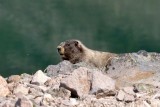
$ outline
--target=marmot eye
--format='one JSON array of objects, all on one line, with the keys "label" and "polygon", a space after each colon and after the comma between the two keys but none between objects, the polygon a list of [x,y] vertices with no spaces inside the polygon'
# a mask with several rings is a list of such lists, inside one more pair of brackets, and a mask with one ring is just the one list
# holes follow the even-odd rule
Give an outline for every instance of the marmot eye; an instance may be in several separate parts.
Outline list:
[{"label": "marmot eye", "polygon": [[75,46],[78,46],[78,41],[75,41]]},{"label": "marmot eye", "polygon": [[70,46],[70,44],[66,44],[66,46]]}]

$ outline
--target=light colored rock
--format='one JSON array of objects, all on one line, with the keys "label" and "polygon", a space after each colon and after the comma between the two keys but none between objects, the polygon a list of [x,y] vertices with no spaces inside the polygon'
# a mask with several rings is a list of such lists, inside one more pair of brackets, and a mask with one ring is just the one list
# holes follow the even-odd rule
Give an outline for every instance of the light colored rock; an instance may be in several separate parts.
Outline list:
[{"label": "light colored rock", "polygon": [[97,99],[102,98],[113,96],[115,96],[117,92],[116,90],[100,90],[96,92],[96,97]]},{"label": "light colored rock", "polygon": [[29,90],[29,88],[27,88],[22,84],[20,84],[16,86],[13,91],[14,94],[20,93],[26,95],[28,94]]},{"label": "light colored rock", "polygon": [[35,97],[37,98],[33,99],[33,102],[38,105],[40,105],[40,104],[42,101],[42,97],[41,96],[39,97]]},{"label": "light colored rock", "polygon": [[43,95],[43,96],[41,104],[45,106],[50,105],[52,104],[50,103],[52,103],[54,99],[53,98],[50,94],[46,93]]},{"label": "light colored rock", "polygon": [[34,88],[30,88],[29,91],[30,94],[36,96],[34,97],[41,96],[43,95],[43,92],[40,90],[38,90]]},{"label": "light colored rock", "polygon": [[66,99],[68,100],[62,100],[62,105],[65,106],[72,107],[78,105],[80,103],[76,100],[78,99],[72,98],[68,99],[70,100]]},{"label": "light colored rock", "polygon": [[43,86],[38,86],[39,88],[40,89],[44,92],[48,90],[50,88]]},{"label": "light colored rock", "polygon": [[14,88],[17,84],[13,82],[9,83],[8,84],[8,88],[12,93],[14,89]]},{"label": "light colored rock", "polygon": [[134,87],[124,87],[123,90],[125,92],[132,95],[136,95],[135,94],[134,90],[133,92],[134,88]]},{"label": "light colored rock", "polygon": [[156,93],[152,98],[153,99],[160,99],[160,93]]},{"label": "light colored rock", "polygon": [[155,100],[151,100],[151,107],[160,107],[160,100],[158,99],[153,99]]},{"label": "light colored rock", "polygon": [[93,73],[92,76],[92,83],[91,90],[92,88],[91,93],[95,93],[99,90],[114,90],[115,88],[115,80],[114,80],[108,76],[104,74],[100,71],[96,70],[95,70],[91,73]]},{"label": "light colored rock", "polygon": [[0,96],[3,97],[7,96],[10,92],[8,87],[7,84],[6,80],[1,76],[0,77]]},{"label": "light colored rock", "polygon": [[13,75],[11,76],[7,79],[7,81],[8,83],[15,82],[15,83],[20,81],[21,77],[18,75]]},{"label": "light colored rock", "polygon": [[8,88],[8,87],[1,85],[0,86],[0,96],[3,97],[7,96],[10,92]]},{"label": "light colored rock", "polygon": [[133,95],[125,94],[124,99],[125,102],[131,102],[135,100],[134,96]]},{"label": "light colored rock", "polygon": [[70,62],[66,60],[65,60],[61,62],[57,65],[50,65],[44,70],[46,71],[48,76],[50,77],[54,76],[58,76],[60,74],[67,74],[72,72],[73,71],[73,67],[71,66],[74,65]]},{"label": "light colored rock", "polygon": [[0,75],[0,82],[1,84],[0,85],[6,86],[7,84],[6,80]]},{"label": "light colored rock", "polygon": [[120,90],[118,93],[117,97],[116,97],[118,101],[123,101],[125,96],[125,95],[124,91]]},{"label": "light colored rock", "polygon": [[61,83],[61,87],[63,87],[71,91],[72,95],[77,96],[75,97],[81,96],[85,94],[88,94],[90,89],[90,83],[89,79],[88,74],[89,69],[88,69],[84,67],[80,67],[80,68],[74,70],[72,74],[67,77],[63,79],[62,79]]},{"label": "light colored rock", "polygon": [[74,106],[79,104],[80,103],[76,100],[78,99],[72,98],[69,99],[71,105]]},{"label": "light colored rock", "polygon": [[20,98],[19,98],[16,103],[15,106],[16,107],[33,107],[33,103],[31,101],[24,97]]},{"label": "light colored rock", "polygon": [[21,77],[21,78],[20,82],[23,83],[30,83],[32,79],[32,75],[31,75],[24,73],[20,75]]},{"label": "light colored rock", "polygon": [[38,84],[39,85],[44,84],[47,80],[51,79],[51,78],[47,76],[40,70],[38,70],[33,76],[31,83],[34,84]]},{"label": "light colored rock", "polygon": [[52,78],[48,80],[45,82],[46,87],[47,86],[53,86],[57,84],[56,79],[54,78]]},{"label": "light colored rock", "polygon": [[71,92],[68,90],[62,87],[61,87],[57,89],[51,88],[48,90],[47,89],[47,93],[48,93],[55,97],[60,97],[64,99],[69,99],[70,95],[71,97]]},{"label": "light colored rock", "polygon": [[[83,101],[83,104],[82,102],[77,106],[80,107],[126,107],[124,103],[120,102],[117,101],[115,97],[111,97],[107,98],[101,98],[99,99],[91,98],[91,102],[87,103],[89,102]],[[82,106],[79,106],[80,105]]]},{"label": "light colored rock", "polygon": [[5,100],[0,103],[0,107],[15,107],[15,105],[16,101],[10,100]]}]

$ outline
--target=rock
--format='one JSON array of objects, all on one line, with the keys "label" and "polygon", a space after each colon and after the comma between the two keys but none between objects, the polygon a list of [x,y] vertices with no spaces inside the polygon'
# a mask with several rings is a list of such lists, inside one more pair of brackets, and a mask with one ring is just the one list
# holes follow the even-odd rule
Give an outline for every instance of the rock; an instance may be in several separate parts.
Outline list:
[{"label": "rock", "polygon": [[33,76],[31,83],[34,84],[38,84],[39,85],[44,84],[47,80],[51,79],[51,78],[47,76],[40,70],[38,70]]},{"label": "rock", "polygon": [[3,97],[7,96],[10,92],[8,87],[7,84],[6,80],[1,76],[0,77],[0,96]]},{"label": "rock", "polygon": [[1,104],[0,102],[0,107],[15,107],[15,105],[16,101],[14,100],[3,100]]},{"label": "rock", "polygon": [[44,70],[46,71],[48,76],[50,77],[54,76],[58,76],[60,74],[64,74],[71,73],[73,70],[73,64],[66,60],[65,60],[61,62],[57,65],[50,65]]},{"label": "rock", "polygon": [[42,100],[42,96],[38,96],[40,97],[36,97],[33,99],[33,103],[39,105],[41,104]]},{"label": "rock", "polygon": [[54,78],[52,78],[48,80],[44,83],[46,86],[53,86],[57,84],[56,79]]},{"label": "rock", "polygon": [[160,107],[160,100],[156,99],[152,100],[151,101],[151,107]]},{"label": "rock", "polygon": [[136,84],[134,84],[134,90],[135,90],[140,93],[145,93],[157,91],[155,89],[157,88],[151,84],[139,83]]},{"label": "rock", "polygon": [[33,107],[33,103],[25,97],[21,97],[23,98],[19,98],[17,101],[15,105],[15,107]]},{"label": "rock", "polygon": [[50,105],[52,104],[50,103],[52,103],[54,99],[53,98],[50,94],[46,93],[43,95],[43,96],[41,104],[45,106]]},{"label": "rock", "polygon": [[125,94],[124,101],[127,102],[131,102],[135,100],[134,96],[129,94]]},{"label": "rock", "polygon": [[0,96],[3,97],[7,96],[10,92],[8,88],[8,87],[1,85],[0,86]]},{"label": "rock", "polygon": [[90,85],[91,85],[89,80],[88,73],[89,69],[88,69],[84,67],[80,67],[80,68],[74,70],[72,74],[65,78],[61,80],[61,84],[60,86],[65,88],[71,91],[71,94],[76,97],[79,97],[83,95],[88,94],[90,89]]},{"label": "rock", "polygon": [[0,82],[1,84],[0,85],[7,86],[7,83],[5,79],[1,76],[0,77]]},{"label": "rock", "polygon": [[79,107],[125,107],[125,104],[121,102],[119,102],[115,99],[117,98],[111,97],[107,98],[101,98],[99,99],[91,98],[91,103],[89,102],[90,103],[86,102],[81,103],[83,102],[80,102],[80,104],[81,106]]},{"label": "rock", "polygon": [[28,94],[29,90],[29,88],[27,88],[22,84],[20,84],[16,86],[13,91],[14,94],[20,93],[26,95]]},{"label": "rock", "polygon": [[18,75],[13,75],[11,76],[7,79],[8,84],[9,83],[14,82],[16,83],[20,81],[21,77]]},{"label": "rock", "polygon": [[125,87],[124,86],[123,91],[131,95],[135,95],[135,92],[133,91],[134,89],[134,87]]},{"label": "rock", "polygon": [[21,73],[21,78],[20,82],[23,83],[30,83],[32,79],[32,75],[31,75],[24,73],[22,75]]},{"label": "rock", "polygon": [[136,83],[140,83],[151,84],[156,86],[160,86],[160,67],[159,68],[160,62],[160,54],[158,53],[152,53],[144,52],[141,51],[137,53],[130,53],[119,55],[115,58],[113,58],[111,62],[111,67],[110,65],[108,71],[107,69],[107,74],[111,77],[116,79],[120,83],[119,87],[127,86],[131,86]]},{"label": "rock", "polygon": [[[132,53],[120,55],[112,60],[110,65],[106,66],[108,67],[107,73],[103,72],[96,68],[90,66],[83,62],[76,64],[72,64],[66,61],[61,62],[57,65],[53,65],[48,68],[47,72],[54,71],[50,73],[51,78],[47,76],[41,71],[37,71],[34,75],[30,75],[25,73],[20,75],[13,75],[5,79],[0,75],[0,107],[76,107],[137,107],[160,107],[160,65],[160,53],[149,53],[142,51],[137,53]],[[117,86],[115,89],[115,81]]]},{"label": "rock", "polygon": [[63,100],[62,103],[63,106],[67,106],[72,107],[78,105],[79,103],[75,98],[71,98],[68,100]]},{"label": "rock", "polygon": [[38,90],[34,88],[30,88],[29,91],[30,94],[36,97],[38,96],[42,96],[44,93],[40,90]]},{"label": "rock", "polygon": [[[123,101],[124,100],[126,102],[131,102],[135,100],[134,95],[126,93],[122,90],[119,90],[117,97],[116,97],[118,101]],[[129,90],[129,88],[128,86],[125,90],[127,90],[128,87]]]},{"label": "rock", "polygon": [[120,90],[118,93],[117,97],[116,97],[118,101],[123,101],[125,96],[125,95],[124,91]]},{"label": "rock", "polygon": [[156,93],[152,98],[153,99],[159,99],[160,101],[160,93]]},{"label": "rock", "polygon": [[51,88],[46,92],[50,94],[54,97],[60,97],[64,99],[68,99],[71,95],[71,92],[68,90],[62,87],[58,88],[60,89],[56,89],[52,88],[54,89]]},{"label": "rock", "polygon": [[57,87],[55,86],[59,87],[60,85],[60,83],[61,79],[65,77],[64,75],[59,75],[56,77],[54,77],[46,81],[45,84],[47,87]]},{"label": "rock", "polygon": [[76,100],[78,99],[73,98],[69,98],[71,99],[69,100],[71,105],[74,106],[79,104],[80,103]]},{"label": "rock", "polygon": [[117,92],[116,90],[98,90],[96,93],[96,97],[97,99],[111,96],[115,96]]},{"label": "rock", "polygon": [[14,89],[17,84],[13,82],[9,83],[8,84],[8,89],[11,91],[9,92],[13,92]]},{"label": "rock", "polygon": [[103,72],[96,70],[95,70],[93,71],[92,72],[92,78],[91,82],[92,86],[91,87],[91,93],[95,93],[99,90],[114,90],[115,88],[115,80],[114,80],[107,75],[101,73]]}]

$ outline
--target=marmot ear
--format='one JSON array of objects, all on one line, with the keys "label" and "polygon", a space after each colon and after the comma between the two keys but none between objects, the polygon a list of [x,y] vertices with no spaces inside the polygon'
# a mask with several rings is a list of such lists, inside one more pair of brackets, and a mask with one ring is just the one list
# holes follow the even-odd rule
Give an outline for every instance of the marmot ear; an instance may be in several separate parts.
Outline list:
[{"label": "marmot ear", "polygon": [[78,47],[79,50],[82,51],[82,47],[78,41],[75,41],[75,46]]}]

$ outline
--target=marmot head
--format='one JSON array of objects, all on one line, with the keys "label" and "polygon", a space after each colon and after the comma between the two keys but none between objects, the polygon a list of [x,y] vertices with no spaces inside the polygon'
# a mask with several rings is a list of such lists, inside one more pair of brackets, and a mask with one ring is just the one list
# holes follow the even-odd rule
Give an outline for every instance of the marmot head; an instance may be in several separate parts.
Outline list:
[{"label": "marmot head", "polygon": [[57,47],[57,49],[60,55],[63,60],[68,60],[72,63],[75,63],[80,62],[83,54],[83,50],[82,43],[80,41],[76,40],[67,40],[67,41],[60,43]]}]

